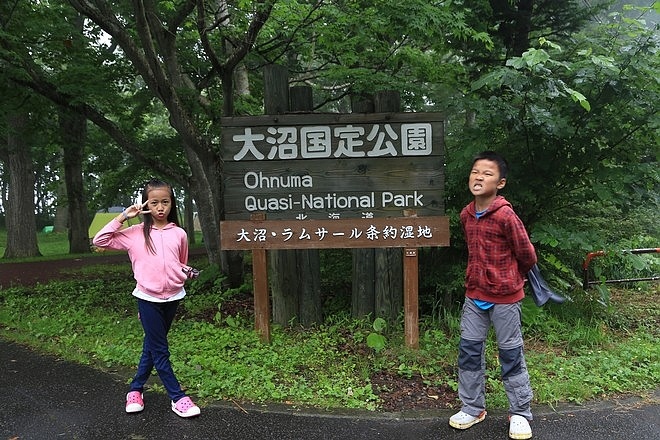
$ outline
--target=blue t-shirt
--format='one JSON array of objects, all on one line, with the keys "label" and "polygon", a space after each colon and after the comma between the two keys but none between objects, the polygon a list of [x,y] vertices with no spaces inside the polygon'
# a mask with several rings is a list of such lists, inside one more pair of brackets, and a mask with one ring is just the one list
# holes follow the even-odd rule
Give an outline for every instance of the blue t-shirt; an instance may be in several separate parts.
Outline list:
[{"label": "blue t-shirt", "polygon": [[485,310],[487,310],[494,306],[494,303],[489,302],[481,300],[473,299],[474,304],[480,309]]}]

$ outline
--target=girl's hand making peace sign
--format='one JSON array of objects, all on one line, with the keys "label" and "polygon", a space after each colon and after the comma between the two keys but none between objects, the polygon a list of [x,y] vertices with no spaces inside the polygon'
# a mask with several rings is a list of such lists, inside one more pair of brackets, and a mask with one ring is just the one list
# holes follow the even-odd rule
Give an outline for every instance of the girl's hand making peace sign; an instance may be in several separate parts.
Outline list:
[{"label": "girl's hand making peace sign", "polygon": [[125,221],[129,219],[134,218],[141,214],[149,214],[150,212],[148,209],[144,210],[145,206],[149,203],[147,201],[141,204],[137,203],[133,204],[129,206],[118,216],[117,220],[121,222]]}]

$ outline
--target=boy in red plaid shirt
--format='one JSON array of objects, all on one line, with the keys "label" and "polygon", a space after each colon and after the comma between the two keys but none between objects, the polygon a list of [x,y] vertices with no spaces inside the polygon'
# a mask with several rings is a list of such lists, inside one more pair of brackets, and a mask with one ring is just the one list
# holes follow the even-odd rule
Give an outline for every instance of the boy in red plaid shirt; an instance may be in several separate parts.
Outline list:
[{"label": "boy in red plaid shirt", "polygon": [[506,160],[495,152],[488,151],[480,153],[474,160],[469,178],[469,188],[475,199],[463,209],[460,216],[469,252],[465,283],[466,297],[462,313],[458,363],[459,371],[459,397],[462,402],[462,410],[450,417],[449,424],[456,429],[466,429],[485,419],[485,343],[490,325],[494,327],[497,340],[502,379],[509,402],[509,437],[515,439],[527,439],[533,437],[529,423],[532,418],[531,408],[532,392],[523,351],[523,341],[521,329],[521,301],[524,296],[523,288],[525,276],[537,261],[535,250],[522,222],[513,210],[510,203],[497,192],[505,187],[508,168]]}]

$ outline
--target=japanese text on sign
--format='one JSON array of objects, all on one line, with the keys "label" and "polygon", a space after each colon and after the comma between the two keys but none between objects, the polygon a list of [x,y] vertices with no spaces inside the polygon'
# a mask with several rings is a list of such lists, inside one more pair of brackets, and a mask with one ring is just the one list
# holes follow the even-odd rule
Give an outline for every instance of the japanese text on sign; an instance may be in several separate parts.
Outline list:
[{"label": "japanese text on sign", "polygon": [[289,222],[285,221],[229,221],[221,222],[221,243],[223,249],[253,249],[264,248],[268,249],[327,248],[394,247],[421,247],[446,245],[448,241],[448,221],[446,217],[408,217],[406,218],[331,220],[314,220]]},{"label": "japanese text on sign", "polygon": [[281,239],[286,242],[292,239],[296,240],[309,240],[314,239],[323,240],[327,237],[343,237],[347,236],[349,240],[360,239],[363,235],[368,240],[383,240],[400,238],[405,239],[423,238],[428,239],[432,238],[432,230],[427,226],[418,226],[416,230],[413,225],[402,226],[400,229],[390,225],[380,230],[371,224],[365,231],[354,227],[348,232],[341,230],[329,230],[324,227],[320,227],[312,231],[307,231],[304,227],[297,230],[289,227],[283,229],[279,231],[262,228],[257,228],[251,231],[243,229],[237,234],[236,241],[265,241],[270,238],[277,239]]},{"label": "japanese text on sign", "polygon": [[291,126],[269,127],[245,127],[242,134],[234,134],[231,140],[241,146],[239,151],[233,157],[233,161],[250,160],[271,160],[341,158],[405,156],[424,156],[432,154],[432,127],[430,123],[405,123],[398,125],[398,131],[390,124],[377,124],[362,126],[349,124],[342,126],[311,126],[295,127]]}]

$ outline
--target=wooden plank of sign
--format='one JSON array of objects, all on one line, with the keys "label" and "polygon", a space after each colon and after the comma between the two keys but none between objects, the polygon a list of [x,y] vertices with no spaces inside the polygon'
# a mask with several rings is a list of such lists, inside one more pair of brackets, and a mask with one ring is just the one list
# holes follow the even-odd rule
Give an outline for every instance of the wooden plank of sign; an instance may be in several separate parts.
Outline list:
[{"label": "wooden plank of sign", "polygon": [[[330,212],[340,213],[342,217],[361,217],[363,212],[372,212],[374,217],[396,216],[402,209],[415,209],[423,216],[444,215],[444,176],[442,158],[432,157],[381,158],[316,161],[312,160],[278,161],[260,163],[257,171],[253,167],[255,162],[225,163],[223,172],[225,192],[225,219],[230,220],[245,218],[247,213],[255,211],[255,205],[260,204],[259,210],[266,210],[269,219],[294,219],[300,214],[319,219],[327,218]],[[374,206],[356,205],[336,207],[326,204],[310,206],[302,203],[304,196],[324,199],[328,195],[336,195],[340,198],[355,196],[373,198]],[[422,205],[402,205],[393,201],[384,206],[382,202],[383,192],[394,194],[421,194]]]},{"label": "wooden plank of sign", "polygon": [[[268,217],[272,220],[298,221],[299,215],[306,219],[330,219],[329,213],[334,212],[338,213],[341,219],[359,219],[369,212],[373,217],[384,218],[391,217],[397,215],[404,209],[415,209],[421,216],[443,216],[445,212],[443,200],[438,197],[437,192],[429,193],[419,191],[417,192],[423,196],[424,206],[403,206],[391,205],[385,208],[379,206],[371,208],[356,208],[330,209],[325,207],[317,209],[315,208],[307,208],[304,210],[295,211],[297,210],[267,211]],[[228,220],[238,220],[245,219],[249,214],[245,207],[245,198],[225,197],[225,218]],[[342,196],[362,195],[362,193],[341,193]],[[379,192],[374,195],[375,200],[380,200],[383,194]],[[292,200],[299,200],[301,196],[298,196]]]},{"label": "wooden plank of sign", "polygon": [[[449,219],[445,216],[427,216],[425,217],[403,217],[312,220],[239,220],[221,221],[220,228],[221,250],[277,249],[320,249],[343,248],[390,248],[394,247],[411,248],[449,246]],[[401,234],[410,231],[410,236]],[[373,230],[377,235],[370,234]]]},{"label": "wooden plank of sign", "polygon": [[[234,136],[244,134],[246,129],[254,129],[256,133],[265,133],[266,127],[280,127],[285,126],[300,128],[312,126],[322,126],[333,127],[339,125],[375,125],[389,124],[395,126],[402,124],[415,124],[419,123],[430,124],[434,127],[432,134],[432,140],[433,150],[431,155],[442,155],[444,139],[444,129],[442,115],[435,113],[384,113],[362,114],[316,114],[300,114],[236,117],[229,117],[221,118],[222,130],[222,149],[221,154],[224,162],[234,161],[234,157],[243,147],[242,143],[234,141]],[[368,150],[376,143],[376,139],[366,140],[365,138],[363,147]],[[258,160],[251,155],[247,155],[240,161],[250,161],[263,162],[263,160]],[[325,159],[333,160],[332,156]]]},{"label": "wooden plank of sign", "polygon": [[[245,162],[225,162],[223,166],[223,181],[225,186],[240,194],[259,192],[279,193],[313,191],[339,192],[361,190],[368,188],[375,190],[391,190],[417,188],[431,188],[441,191],[444,186],[444,168],[442,156],[408,156],[381,158],[315,159],[281,161]],[[291,186],[306,184],[311,181],[312,188]]]}]

